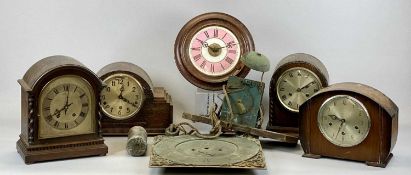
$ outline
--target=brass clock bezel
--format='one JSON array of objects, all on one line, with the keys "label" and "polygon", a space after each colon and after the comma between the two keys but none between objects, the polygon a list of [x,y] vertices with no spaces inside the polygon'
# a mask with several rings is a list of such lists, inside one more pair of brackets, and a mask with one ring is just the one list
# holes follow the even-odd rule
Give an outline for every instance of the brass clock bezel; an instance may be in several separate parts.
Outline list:
[{"label": "brass clock bezel", "polygon": [[[113,115],[105,110],[104,106],[101,102],[100,104],[100,108],[101,108],[103,113],[108,117],[115,120],[126,120],[131,118],[137,114],[141,109],[146,99],[146,95],[145,95],[143,87],[139,81],[133,76],[129,74],[118,72],[120,73],[116,73],[112,74],[104,79],[102,83],[106,83],[106,81],[114,77],[121,76],[126,76],[136,82],[138,86],[138,88],[142,95],[142,98],[141,102],[136,110],[128,115],[129,116],[121,117],[120,117]],[[102,93],[101,92],[99,97],[101,100],[101,97]],[[106,86],[105,88],[104,87],[102,91],[105,90]]]},{"label": "brass clock bezel", "polygon": [[[325,100],[321,105],[318,111],[317,116],[317,126],[319,130],[326,140],[339,147],[345,147],[345,148],[349,147],[353,147],[362,143],[368,136],[369,132],[371,128],[371,118],[369,114],[367,109],[363,103],[357,99],[349,95],[334,95]],[[351,100],[361,106],[361,107],[364,111],[368,120],[368,125],[366,133],[363,138],[356,143],[351,145],[345,145],[337,143],[334,139],[330,138],[325,132],[320,122],[320,117],[322,117],[322,113],[324,110],[324,109],[328,103],[337,98],[346,98]]]},{"label": "brass clock bezel", "polygon": [[[321,90],[323,87],[321,80],[318,76],[317,74],[310,70],[304,67],[293,67],[291,68],[286,70],[282,72],[282,73],[279,77],[276,83],[276,87],[275,85],[276,91],[276,95],[279,101],[285,109],[286,109],[292,112],[298,113],[299,111],[299,109],[297,109],[297,110],[290,107],[285,104],[284,103],[280,96],[279,92],[279,88],[278,90],[281,81],[286,74],[287,73],[290,71],[295,70],[304,70],[308,72],[313,75],[316,79],[317,84],[319,84]],[[311,94],[310,98],[312,96]]]}]

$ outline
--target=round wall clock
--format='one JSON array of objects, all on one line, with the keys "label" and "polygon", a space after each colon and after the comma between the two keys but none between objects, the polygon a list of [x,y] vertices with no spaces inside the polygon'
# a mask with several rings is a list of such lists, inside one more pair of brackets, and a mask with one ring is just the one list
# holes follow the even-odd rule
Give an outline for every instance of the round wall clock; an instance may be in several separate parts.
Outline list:
[{"label": "round wall clock", "polygon": [[300,131],[300,141],[304,151],[304,157],[319,158],[322,156],[360,161],[365,161],[367,165],[385,167],[388,163],[392,156],[391,152],[397,140],[398,122],[398,108],[391,100],[378,90],[368,86],[356,83],[338,83],[325,88],[321,90],[300,106]]},{"label": "round wall clock", "polygon": [[171,98],[162,87],[154,87],[150,78],[146,72],[141,68],[134,64],[126,62],[115,62],[102,68],[97,74],[102,80],[105,85],[100,94],[101,101],[100,106],[102,110],[102,129],[104,135],[127,135],[130,127],[137,126],[144,126],[149,135],[154,135],[164,133],[164,129],[167,128],[172,121],[172,111]]},{"label": "round wall clock", "polygon": [[286,57],[279,62],[271,80],[269,93],[270,103],[269,122],[268,129],[278,132],[292,134],[298,136],[298,117],[299,107],[309,98],[315,93],[328,85],[328,73],[324,65],[316,58],[310,55],[302,53],[296,53],[298,54],[293,54]]},{"label": "round wall clock", "polygon": [[221,90],[223,84],[225,84],[229,76],[235,76],[244,77],[248,74],[249,70],[240,60],[240,55],[254,50],[254,43],[251,35],[247,28],[237,19],[227,14],[214,12],[200,15],[192,19],[182,27],[176,39],[174,51],[175,55],[175,61],[180,72],[190,83],[200,88],[208,90]]},{"label": "round wall clock", "polygon": [[41,161],[97,155],[105,155],[108,151],[100,132],[100,127],[99,123],[100,119],[98,106],[99,100],[98,96],[102,86],[101,82],[95,74],[79,62],[72,58],[64,56],[52,56],[43,59],[34,64],[26,73],[22,79],[18,81],[21,86],[22,97],[21,132],[19,141],[17,143],[17,150],[23,158],[26,163],[33,163]]}]

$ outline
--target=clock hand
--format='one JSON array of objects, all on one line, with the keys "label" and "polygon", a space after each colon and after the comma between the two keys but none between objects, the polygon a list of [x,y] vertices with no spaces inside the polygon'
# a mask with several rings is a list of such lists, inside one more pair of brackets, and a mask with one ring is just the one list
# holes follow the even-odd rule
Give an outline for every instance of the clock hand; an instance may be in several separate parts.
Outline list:
[{"label": "clock hand", "polygon": [[120,93],[118,97],[120,99],[124,98],[123,97],[123,95],[122,95],[124,91],[124,84],[122,84],[122,86],[120,88]]},{"label": "clock hand", "polygon": [[129,104],[137,108],[137,106],[135,104],[131,102],[127,99],[123,97],[120,98],[120,99]]},{"label": "clock hand", "polygon": [[72,105],[74,103],[70,103],[70,104],[64,106],[60,109],[56,109],[55,112],[50,116],[54,116],[55,114],[56,118],[60,118],[61,112],[64,110],[68,110],[68,107]]},{"label": "clock hand", "polygon": [[312,81],[310,82],[304,86],[300,88],[301,90],[305,88],[307,88],[315,81]]},{"label": "clock hand", "polygon": [[341,123],[338,130],[336,135],[335,138],[337,138],[339,133],[340,133],[341,130],[344,123],[345,123],[345,119],[341,119],[341,121],[340,119]]},{"label": "clock hand", "polygon": [[64,109],[65,115],[67,115],[68,105],[69,91],[67,91],[66,101],[65,102]]},{"label": "clock hand", "polygon": [[340,118],[335,115],[327,115],[332,118],[331,119],[335,120],[339,120],[342,121],[339,119]]}]

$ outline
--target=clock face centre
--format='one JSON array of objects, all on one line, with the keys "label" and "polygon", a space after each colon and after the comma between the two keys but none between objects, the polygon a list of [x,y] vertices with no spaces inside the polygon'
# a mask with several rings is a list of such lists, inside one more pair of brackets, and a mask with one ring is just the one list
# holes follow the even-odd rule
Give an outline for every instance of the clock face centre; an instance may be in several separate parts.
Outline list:
[{"label": "clock face centre", "polygon": [[222,51],[222,47],[218,44],[216,43],[214,43],[208,46],[208,52],[211,56],[216,57],[220,55],[221,55]]}]

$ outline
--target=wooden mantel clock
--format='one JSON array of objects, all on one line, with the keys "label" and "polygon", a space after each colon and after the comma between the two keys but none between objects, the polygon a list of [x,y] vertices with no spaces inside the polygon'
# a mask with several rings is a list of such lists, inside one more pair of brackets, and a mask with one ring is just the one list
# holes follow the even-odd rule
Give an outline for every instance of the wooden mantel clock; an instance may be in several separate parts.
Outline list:
[{"label": "wooden mantel clock", "polygon": [[330,86],[321,90],[303,104],[300,108],[300,141],[304,151],[304,157],[319,158],[320,156],[360,161],[364,161],[368,165],[372,166],[385,167],[393,155],[391,152],[397,140],[398,128],[398,107],[387,97],[379,91],[371,87],[365,85],[354,83],[338,83]]},{"label": "wooden mantel clock", "polygon": [[160,87],[153,87],[152,81],[144,70],[138,66],[134,64],[126,62],[115,62],[102,68],[97,74],[103,81],[105,86],[100,95],[102,114],[102,130],[104,135],[127,135],[130,128],[137,125],[144,127],[147,131],[148,135],[153,135],[164,134],[165,130],[173,121],[172,117],[173,113],[173,107],[171,103],[171,96],[167,94],[164,88]]},{"label": "wooden mantel clock", "polygon": [[221,90],[223,84],[226,84],[229,76],[245,77],[248,73],[250,69],[245,66],[240,60],[240,56],[250,51],[254,51],[254,43],[251,35],[247,28],[237,19],[229,15],[222,13],[214,12],[200,15],[187,22],[180,31],[175,41],[175,47],[174,49],[176,65],[184,78],[194,85],[202,89],[211,90]]},{"label": "wooden mantel clock", "polygon": [[99,93],[102,88],[102,84],[99,78],[82,64],[76,60],[72,58],[64,56],[52,56],[42,59],[33,65],[18,82],[21,86],[21,131],[20,138],[17,143],[17,150],[27,164],[43,161],[98,155],[106,155],[108,149],[101,136],[100,123]]},{"label": "wooden mantel clock", "polygon": [[269,121],[267,129],[277,132],[290,134],[293,135],[298,136],[298,122],[299,108],[301,104],[315,93],[328,85],[328,73],[323,63],[315,57],[308,54],[300,53],[292,54],[286,57],[279,62],[270,82],[269,93],[269,98],[270,102],[269,109]]}]

